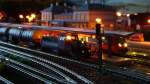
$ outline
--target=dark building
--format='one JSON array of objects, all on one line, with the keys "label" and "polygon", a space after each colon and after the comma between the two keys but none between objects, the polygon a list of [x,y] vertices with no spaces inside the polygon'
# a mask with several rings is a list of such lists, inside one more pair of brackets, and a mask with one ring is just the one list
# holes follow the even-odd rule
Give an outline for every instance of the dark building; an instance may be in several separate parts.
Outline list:
[{"label": "dark building", "polygon": [[115,25],[116,19],[116,12],[114,8],[110,6],[108,6],[101,4],[100,0],[88,0],[90,1],[85,0],[83,5],[77,6],[68,6],[67,4],[61,5],[60,6],[57,2],[55,5],[51,4],[50,7],[47,8],[41,11],[42,14],[41,19],[43,23],[43,25],[54,26],[59,26],[76,27],[83,28],[94,29],[95,27],[95,19],[97,18],[101,18],[102,20],[102,25],[107,29],[112,30]]}]

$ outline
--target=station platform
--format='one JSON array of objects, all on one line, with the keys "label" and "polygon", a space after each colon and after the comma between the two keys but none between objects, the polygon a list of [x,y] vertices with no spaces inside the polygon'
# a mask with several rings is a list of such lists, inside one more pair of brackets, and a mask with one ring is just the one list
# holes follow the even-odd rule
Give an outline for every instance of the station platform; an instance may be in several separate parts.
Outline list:
[{"label": "station platform", "polygon": [[[103,62],[112,63],[117,64],[121,64],[127,62],[128,62],[132,59],[128,58],[117,56],[111,55],[113,56],[108,56],[107,54],[103,54],[102,57]],[[95,55],[93,56],[92,56],[88,58],[82,58],[81,60],[92,63],[98,63],[98,57],[99,56]]]}]

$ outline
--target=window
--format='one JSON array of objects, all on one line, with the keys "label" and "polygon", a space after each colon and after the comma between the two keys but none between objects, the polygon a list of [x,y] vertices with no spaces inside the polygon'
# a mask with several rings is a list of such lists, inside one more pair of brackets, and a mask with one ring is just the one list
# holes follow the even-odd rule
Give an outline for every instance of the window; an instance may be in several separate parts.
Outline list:
[{"label": "window", "polygon": [[84,13],[81,13],[80,18],[81,21],[84,21]]}]

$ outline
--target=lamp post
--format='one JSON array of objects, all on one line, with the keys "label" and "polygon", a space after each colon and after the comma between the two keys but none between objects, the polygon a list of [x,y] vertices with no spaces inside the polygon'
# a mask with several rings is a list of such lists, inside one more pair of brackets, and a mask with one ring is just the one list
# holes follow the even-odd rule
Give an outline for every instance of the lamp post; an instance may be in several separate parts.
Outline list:
[{"label": "lamp post", "polygon": [[23,15],[21,14],[20,13],[19,17],[22,21],[24,24],[25,20],[25,19]]},{"label": "lamp post", "polygon": [[36,17],[36,14],[32,13],[31,15],[27,15],[26,18],[30,24]]},{"label": "lamp post", "polygon": [[36,14],[32,13],[31,16],[33,19],[36,18]]},{"label": "lamp post", "polygon": [[147,21],[148,24],[150,24],[150,17]]},{"label": "lamp post", "polygon": [[116,12],[116,15],[119,17],[123,16],[122,15],[122,13],[120,12]]},{"label": "lamp post", "polygon": [[102,38],[101,29],[101,24],[102,20],[100,18],[96,18],[96,36],[98,48],[98,60],[99,70],[102,71],[102,63],[103,65],[102,60],[102,41],[101,36]]}]

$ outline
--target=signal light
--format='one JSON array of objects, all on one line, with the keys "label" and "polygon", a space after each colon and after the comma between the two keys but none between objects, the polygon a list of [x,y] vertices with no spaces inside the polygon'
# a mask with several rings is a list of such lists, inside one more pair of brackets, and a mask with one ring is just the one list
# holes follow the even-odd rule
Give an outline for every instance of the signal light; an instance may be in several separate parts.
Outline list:
[{"label": "signal light", "polygon": [[126,43],[124,43],[124,47],[127,47],[129,45]]},{"label": "signal light", "polygon": [[149,20],[148,18],[147,23],[150,24],[150,19]]},{"label": "signal light", "polygon": [[122,44],[120,43],[117,45],[120,47],[122,47]]}]

